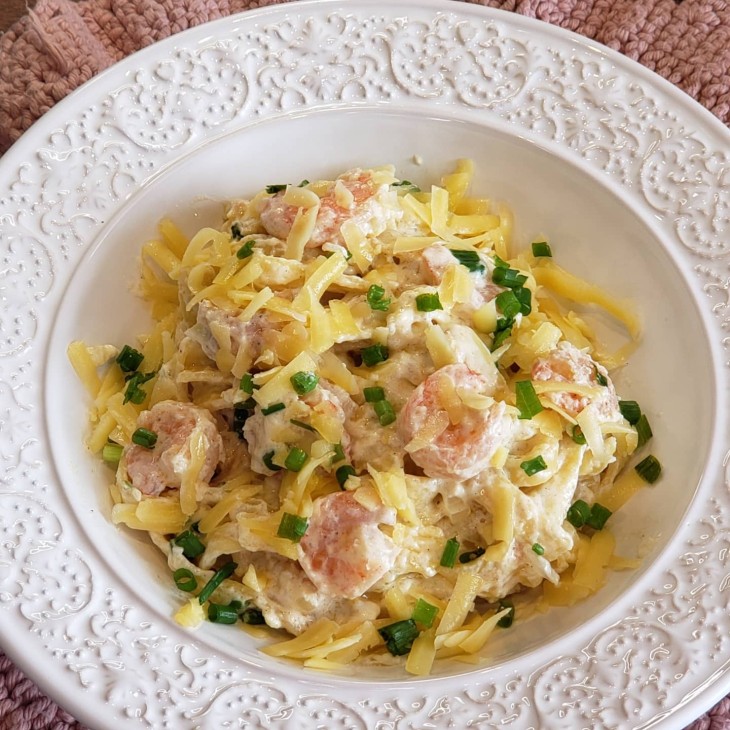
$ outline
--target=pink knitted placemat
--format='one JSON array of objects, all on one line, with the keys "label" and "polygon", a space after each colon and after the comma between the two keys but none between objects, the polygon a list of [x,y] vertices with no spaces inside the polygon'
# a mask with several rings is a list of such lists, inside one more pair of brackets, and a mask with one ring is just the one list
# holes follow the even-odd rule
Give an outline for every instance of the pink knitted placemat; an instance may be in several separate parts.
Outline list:
[{"label": "pink knitted placemat", "polygon": [[[64,0],[39,0],[33,11],[0,37],[0,155],[37,119],[77,86],[132,52],[185,29],[238,11],[276,4],[279,0]],[[730,4],[725,0],[464,0],[534,17],[585,35],[627,55],[668,79],[700,102],[724,122],[730,125]],[[51,700],[0,651],[0,730],[85,730],[82,726]],[[730,730],[730,698],[725,699],[691,725],[691,730]]]}]

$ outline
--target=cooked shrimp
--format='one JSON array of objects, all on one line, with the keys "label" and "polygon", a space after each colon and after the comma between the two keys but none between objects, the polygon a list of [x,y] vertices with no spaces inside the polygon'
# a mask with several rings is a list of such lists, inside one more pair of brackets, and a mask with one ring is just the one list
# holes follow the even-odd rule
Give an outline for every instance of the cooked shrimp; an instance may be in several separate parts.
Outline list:
[{"label": "cooked shrimp", "polygon": [[[499,444],[508,436],[509,420],[505,415],[505,403],[497,402],[483,410],[470,409],[460,402],[446,403],[452,396],[447,391],[472,391],[478,394],[489,394],[491,384],[481,375],[460,363],[443,367],[424,380],[414,391],[397,418],[397,429],[413,460],[429,476],[436,478],[471,478],[486,468]],[[407,446],[421,437],[424,441],[423,445],[413,450]],[[451,411],[458,411],[458,422],[454,422],[449,406]]]},{"label": "cooked shrimp", "polygon": [[[599,373],[606,380],[607,384],[598,398],[593,399],[599,414],[608,421],[620,419],[616,392],[605,368],[594,361],[591,357],[568,342],[561,342],[556,349],[546,357],[537,359],[533,365],[531,373],[532,380],[572,383],[576,384],[598,386]],[[544,396],[572,416],[576,416],[593,401],[590,397],[572,393],[567,386],[565,391],[544,394]]]},{"label": "cooked shrimp", "polygon": [[379,524],[395,524],[395,509],[389,508],[371,510],[359,503],[352,492],[339,492],[316,499],[307,531],[299,543],[299,561],[309,578],[323,593],[348,598],[355,598],[362,595],[391,569],[399,550],[390,538],[378,529]]},{"label": "cooked shrimp", "polygon": [[191,437],[195,431],[201,431],[205,444],[206,455],[198,476],[199,480],[206,483],[210,481],[223,455],[223,442],[212,417],[208,411],[189,404],[172,401],[162,401],[139,415],[137,426],[155,432],[158,440],[152,449],[133,444],[125,448],[123,462],[132,485],[146,495],[157,496],[167,488],[179,488],[184,473],[191,467]]},{"label": "cooked shrimp", "polygon": [[248,356],[251,361],[255,360],[261,352],[266,319],[264,313],[258,313],[248,322],[243,322],[233,313],[220,308],[207,300],[203,300],[198,307],[197,320],[196,326],[188,330],[188,336],[198,342],[206,356],[214,360],[220,347],[218,337],[224,336],[230,340],[230,348],[232,355],[236,355],[241,347],[245,347],[249,351]]},{"label": "cooked shrimp", "polygon": [[[318,247],[327,242],[344,243],[339,230],[345,221],[352,219],[356,220],[369,230],[364,231],[376,235],[384,230],[389,219],[395,216],[400,217],[400,212],[387,210],[374,199],[379,190],[372,180],[370,175],[359,170],[353,170],[339,177],[320,198],[320,205],[315,226],[307,247]],[[286,203],[283,199],[284,192],[280,192],[265,201],[261,214],[261,221],[266,231],[271,235],[283,240],[288,237],[298,210],[297,206]],[[352,199],[348,208],[343,198],[348,196],[346,191],[342,197],[336,193],[343,188],[352,195]],[[381,224],[373,227],[378,219],[382,219]]]}]

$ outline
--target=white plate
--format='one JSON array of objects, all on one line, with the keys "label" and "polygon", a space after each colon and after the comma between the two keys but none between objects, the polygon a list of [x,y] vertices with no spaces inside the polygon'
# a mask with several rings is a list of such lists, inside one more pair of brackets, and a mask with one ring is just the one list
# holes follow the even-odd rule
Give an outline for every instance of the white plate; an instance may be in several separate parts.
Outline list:
[{"label": "white plate", "polygon": [[[110,69],[54,108],[7,153],[0,164],[0,293],[0,637],[6,652],[74,715],[95,728],[351,727],[411,728],[501,724],[516,727],[681,727],[729,691],[730,617],[726,609],[730,572],[730,504],[724,466],[728,434],[725,330],[730,322],[728,201],[730,133],[718,121],[673,86],[608,49],[539,22],[465,3],[403,2],[307,3],[279,6],[211,23],[155,45]],[[124,342],[143,326],[145,314],[129,292],[140,246],[163,214],[170,214],[189,230],[213,219],[223,198],[248,193],[262,184],[330,174],[348,166],[394,162],[406,177],[430,182],[462,155],[479,164],[475,188],[510,202],[518,219],[518,240],[545,232],[570,268],[638,302],[645,324],[645,342],[619,381],[624,392],[638,397],[649,413],[666,476],[613,518],[623,552],[641,549],[646,555],[642,569],[612,575],[608,585],[590,600],[499,634],[489,668],[448,667],[426,680],[364,672],[348,678],[313,673],[265,658],[242,632],[213,625],[188,634],[169,620],[177,599],[161,560],[145,541],[109,525],[104,470],[82,450],[86,401],[64,357],[69,340]]]}]

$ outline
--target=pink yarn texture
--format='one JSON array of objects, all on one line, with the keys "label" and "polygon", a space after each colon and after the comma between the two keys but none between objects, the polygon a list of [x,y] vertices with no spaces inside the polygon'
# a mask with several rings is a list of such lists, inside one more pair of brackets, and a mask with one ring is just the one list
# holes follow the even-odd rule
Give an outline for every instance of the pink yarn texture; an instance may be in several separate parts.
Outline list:
[{"label": "pink yarn texture", "polygon": [[[71,91],[96,74],[135,51],[185,29],[244,10],[275,4],[281,0],[60,0],[39,0],[35,8],[0,38],[0,154],[6,150],[31,124]],[[619,51],[663,76],[699,101],[725,123],[730,125],[730,4],[725,0],[464,0],[520,13],[574,31]],[[0,651],[0,730],[83,730],[83,726],[53,702]],[[690,730],[730,730],[730,699],[726,698],[691,725]]]}]

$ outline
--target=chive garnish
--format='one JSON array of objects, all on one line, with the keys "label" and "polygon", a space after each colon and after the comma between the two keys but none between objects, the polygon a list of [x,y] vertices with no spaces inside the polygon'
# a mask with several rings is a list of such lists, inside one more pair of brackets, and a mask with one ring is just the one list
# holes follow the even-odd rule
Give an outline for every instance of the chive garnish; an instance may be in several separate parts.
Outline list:
[{"label": "chive garnish", "polygon": [[418,186],[411,182],[407,180],[403,180],[401,181],[392,183],[391,187],[401,188],[403,191],[412,192],[420,192],[421,190]]},{"label": "chive garnish", "polygon": [[230,561],[217,570],[200,592],[198,598],[200,605],[204,604],[223,581],[231,576],[235,570],[237,566],[236,562]]},{"label": "chive garnish", "polygon": [[307,430],[311,432],[316,432],[316,430],[310,425],[304,422],[297,419],[290,419],[290,423],[303,429]]},{"label": "chive garnish", "polygon": [[231,227],[231,235],[233,240],[240,240],[245,236],[238,222],[234,222]]},{"label": "chive garnish", "polygon": [[369,288],[366,294],[366,299],[371,309],[377,311],[388,311],[391,303],[391,298],[385,298],[385,289],[379,285],[373,284]]},{"label": "chive garnish", "polygon": [[306,452],[297,447],[293,447],[289,452],[285,460],[284,467],[290,471],[299,472],[309,458]]},{"label": "chive garnish", "polygon": [[266,624],[262,611],[254,605],[249,605],[248,600],[244,609],[240,615],[240,617],[243,623],[251,625],[261,625]]},{"label": "chive garnish", "polygon": [[498,267],[493,270],[492,279],[494,283],[509,288],[522,287],[527,280],[527,276],[521,274],[517,269]]},{"label": "chive garnish", "polygon": [[106,443],[102,450],[102,459],[109,464],[118,464],[121,459],[123,448],[121,445],[114,443]]},{"label": "chive garnish", "polygon": [[533,385],[530,380],[525,380],[515,382],[516,398],[516,406],[519,411],[519,419],[530,419],[542,411],[543,409]]},{"label": "chive garnish", "polygon": [[265,189],[267,194],[275,194],[282,191],[286,190],[288,184],[273,184],[271,185],[267,185]]},{"label": "chive garnish", "polygon": [[339,485],[341,489],[345,490],[345,485],[349,477],[356,475],[356,470],[350,465],[343,465],[338,468],[335,473],[336,478]]},{"label": "chive garnish", "polygon": [[143,428],[138,428],[132,435],[132,442],[145,448],[152,449],[155,445],[158,439],[158,437],[156,433],[150,430]]},{"label": "chive garnish", "polygon": [[345,455],[343,447],[341,443],[339,443],[334,446],[333,452],[333,456],[331,457],[330,464],[334,464],[340,461],[345,459]]},{"label": "chive garnish", "polygon": [[478,547],[473,550],[463,553],[459,557],[459,562],[463,564],[474,561],[480,557],[487,551],[482,547]]},{"label": "chive garnish", "polygon": [[512,334],[513,324],[511,321],[501,318],[497,321],[497,327],[493,335],[493,339],[491,349],[493,351],[500,347],[508,337]]},{"label": "chive garnish", "polygon": [[444,309],[440,301],[438,293],[424,293],[416,296],[415,302],[417,310],[423,312],[429,312]]},{"label": "chive garnish", "polygon": [[303,179],[298,185],[297,187],[304,187],[307,185],[309,185],[310,181],[306,179]]},{"label": "chive garnish", "polygon": [[197,581],[193,573],[189,569],[183,568],[179,568],[173,572],[173,579],[178,589],[185,592],[193,592],[197,587]]},{"label": "chive garnish", "polygon": [[645,414],[642,414],[635,425],[638,436],[638,441],[637,448],[642,447],[651,439],[653,435],[649,422]]},{"label": "chive garnish", "polygon": [[529,288],[521,287],[514,287],[512,291],[520,304],[520,312],[527,317],[531,312],[531,291]]},{"label": "chive garnish", "polygon": [[471,272],[485,272],[485,266],[482,262],[477,252],[472,250],[458,249],[449,249],[450,253],[458,260],[460,264],[464,266]]},{"label": "chive garnish", "polygon": [[542,241],[540,242],[534,242],[531,244],[533,256],[538,257],[552,257],[552,252],[550,247],[547,242]]},{"label": "chive garnish", "polygon": [[531,476],[546,469],[547,465],[542,456],[538,455],[532,459],[524,461],[520,464],[520,468],[524,471],[527,476]]},{"label": "chive garnish", "polygon": [[281,402],[277,402],[265,408],[262,408],[261,411],[262,415],[267,416],[285,409],[285,404]]},{"label": "chive garnish", "polygon": [[591,507],[583,500],[576,500],[568,510],[566,517],[567,521],[577,529],[581,528],[585,525],[591,514]]},{"label": "chive garnish", "polygon": [[448,540],[445,544],[440,563],[441,566],[450,568],[454,567],[460,545],[458,540],[454,537]]},{"label": "chive garnish", "polygon": [[545,551],[543,546],[538,543],[534,543],[532,546],[532,550],[535,554],[539,556],[543,556]]},{"label": "chive garnish", "polygon": [[253,253],[255,241],[251,239],[245,242],[242,246],[236,253],[236,257],[240,260],[250,257]]},{"label": "chive garnish", "polygon": [[580,426],[576,424],[572,428],[571,433],[571,437],[574,442],[580,445],[584,445],[587,443],[584,435]]},{"label": "chive garnish", "polygon": [[156,374],[154,371],[149,373],[136,372],[127,378],[127,384],[124,395],[123,403],[131,402],[138,405],[144,402],[147,394],[140,386],[154,377]]},{"label": "chive garnish", "polygon": [[598,503],[594,503],[591,508],[591,512],[585,524],[589,527],[599,531],[603,529],[608,518],[612,515],[612,511]]},{"label": "chive garnish", "polygon": [[511,320],[520,312],[521,308],[520,302],[515,294],[512,290],[507,290],[500,293],[495,299],[496,306],[506,319]]},{"label": "chive garnish", "polygon": [[230,625],[235,624],[238,620],[240,603],[235,601],[228,605],[210,603],[208,607],[208,619],[213,623],[226,624]]},{"label": "chive garnish", "polygon": [[192,529],[189,529],[174,537],[172,543],[182,548],[183,554],[187,559],[192,560],[201,555],[205,552],[205,546]]},{"label": "chive garnish", "polygon": [[245,373],[242,377],[239,386],[240,390],[249,395],[252,395],[254,391],[254,384],[252,375],[249,373]]},{"label": "chive garnish", "polygon": [[392,405],[389,401],[384,399],[376,402],[372,404],[381,426],[388,426],[396,420],[396,415]]},{"label": "chive garnish", "polygon": [[301,516],[285,512],[282,517],[280,524],[277,531],[278,536],[295,542],[299,542],[306,532],[308,525],[308,519]]},{"label": "chive garnish", "polygon": [[650,484],[655,483],[661,474],[662,469],[661,464],[655,456],[649,455],[635,466],[635,470],[642,479]]},{"label": "chive garnish", "polygon": [[262,460],[266,467],[272,471],[279,471],[283,468],[273,463],[273,458],[275,454],[275,450],[271,450],[262,456]]},{"label": "chive garnish", "polygon": [[374,386],[372,387],[367,387],[363,389],[364,398],[366,402],[370,403],[374,403],[385,399],[385,393],[383,387]]},{"label": "chive garnish", "polygon": [[143,354],[130,346],[125,344],[115,360],[123,372],[133,372],[137,370],[143,361],[144,357]]},{"label": "chive garnish", "polygon": [[499,602],[497,613],[509,608],[508,613],[498,620],[497,625],[501,628],[508,628],[512,626],[515,615],[515,608],[512,601],[504,599]]},{"label": "chive garnish", "polygon": [[427,628],[431,627],[435,618],[438,613],[438,608],[421,598],[419,598],[416,603],[411,618],[416,622]]},{"label": "chive garnish", "polygon": [[636,425],[642,415],[640,406],[636,401],[630,400],[619,400],[619,409],[623,417],[632,425]]},{"label": "chive garnish", "polygon": [[295,391],[299,395],[306,395],[315,389],[319,382],[319,378],[315,373],[307,371],[299,371],[290,377],[290,381]]},{"label": "chive garnish", "polygon": [[360,352],[363,362],[367,367],[372,367],[387,360],[389,356],[389,351],[386,345],[376,344],[363,348]]},{"label": "chive garnish", "polygon": [[608,386],[608,380],[605,375],[604,375],[599,371],[597,366],[594,366],[595,377],[598,384],[605,387]]},{"label": "chive garnish", "polygon": [[255,401],[251,397],[242,403],[234,405],[233,414],[233,418],[231,428],[240,438],[243,438],[243,430],[246,420],[251,416],[256,405]]},{"label": "chive garnish", "polygon": [[395,656],[405,655],[409,652],[414,641],[420,633],[413,619],[406,619],[383,627],[377,631],[384,640],[387,648],[390,653]]}]

